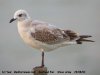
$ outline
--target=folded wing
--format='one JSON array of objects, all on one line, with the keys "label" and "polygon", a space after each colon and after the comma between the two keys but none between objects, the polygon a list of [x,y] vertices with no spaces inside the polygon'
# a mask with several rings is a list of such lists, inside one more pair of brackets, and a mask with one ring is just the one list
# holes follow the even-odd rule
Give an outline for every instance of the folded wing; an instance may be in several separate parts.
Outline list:
[{"label": "folded wing", "polygon": [[[65,31],[55,27],[54,26],[47,23],[43,23],[44,22],[40,23],[39,21],[38,23],[33,23],[32,27],[33,26],[33,31],[31,31],[31,34],[33,38],[35,38],[37,40],[41,42],[42,42],[47,44],[58,44],[58,43],[61,43],[65,41],[70,41],[71,40],[74,39],[74,36],[72,36],[73,35],[73,33],[69,33]],[[76,38],[76,35],[75,38]],[[69,36],[69,35],[71,35]],[[71,36],[71,38],[70,37]],[[34,31],[34,32],[33,31]],[[75,34],[74,35],[75,35]]]}]

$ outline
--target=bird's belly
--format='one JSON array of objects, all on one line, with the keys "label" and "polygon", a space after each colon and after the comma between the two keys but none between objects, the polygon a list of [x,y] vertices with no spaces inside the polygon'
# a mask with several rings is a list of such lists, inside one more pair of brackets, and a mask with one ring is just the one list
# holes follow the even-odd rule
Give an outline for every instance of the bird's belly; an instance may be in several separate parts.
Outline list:
[{"label": "bird's belly", "polygon": [[37,46],[37,42],[34,41],[34,37],[33,39],[30,34],[26,32],[21,32],[20,35],[22,39],[23,39],[25,43],[35,48],[37,48],[38,44]]},{"label": "bird's belly", "polygon": [[52,51],[58,48],[66,45],[66,44],[61,43],[63,44],[58,44],[50,45],[39,41],[35,39],[31,36],[29,32],[21,32],[19,33],[21,37],[24,41],[24,42],[34,48],[38,49],[39,50],[44,49],[42,50],[49,52],[47,51]]},{"label": "bird's belly", "polygon": [[44,51],[50,51],[54,49],[54,47],[51,47],[51,45],[46,44],[34,39],[29,33],[30,32],[21,32],[19,33],[22,39],[23,39],[26,44],[30,45],[30,46],[39,50],[44,49]]}]

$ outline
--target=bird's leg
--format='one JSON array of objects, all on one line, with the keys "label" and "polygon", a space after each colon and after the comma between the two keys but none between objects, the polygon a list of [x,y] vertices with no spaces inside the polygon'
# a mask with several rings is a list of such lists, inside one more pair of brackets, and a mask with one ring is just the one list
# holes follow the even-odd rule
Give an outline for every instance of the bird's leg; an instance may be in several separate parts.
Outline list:
[{"label": "bird's leg", "polygon": [[44,67],[44,50],[42,48],[42,60],[41,67]]},{"label": "bird's leg", "polygon": [[42,48],[42,59],[41,66],[36,66],[38,67],[33,68],[34,73],[35,71],[34,75],[47,75],[47,71],[48,73],[47,68],[46,66],[45,68],[44,61],[44,50]]}]

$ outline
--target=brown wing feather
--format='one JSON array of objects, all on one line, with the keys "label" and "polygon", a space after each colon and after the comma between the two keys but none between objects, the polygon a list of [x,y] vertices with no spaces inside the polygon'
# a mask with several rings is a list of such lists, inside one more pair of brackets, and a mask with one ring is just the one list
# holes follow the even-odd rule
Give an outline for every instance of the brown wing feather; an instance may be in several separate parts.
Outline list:
[{"label": "brown wing feather", "polygon": [[73,32],[75,31],[69,30],[63,30],[65,33],[66,34],[70,37],[70,40],[73,40],[77,38],[78,37],[77,33]]},{"label": "brown wing feather", "polygon": [[74,40],[76,37],[77,39],[77,34],[74,32],[70,30],[62,30],[51,25],[47,23],[38,21],[33,21],[35,22],[32,22],[31,26],[32,26],[34,30],[31,32],[32,37],[33,37],[37,40],[44,43],[50,44],[54,44],[61,43],[61,42]]},{"label": "brown wing feather", "polygon": [[31,33],[31,34],[36,40],[46,43],[51,43],[52,41],[56,41],[57,37],[52,34],[51,33],[44,30],[40,31],[36,31],[35,33]]},{"label": "brown wing feather", "polygon": [[45,29],[36,31],[35,33],[31,33],[31,34],[35,39],[44,43],[51,44],[55,44],[65,41],[65,40],[69,40],[69,36],[66,35],[66,38],[64,38],[64,33],[63,35],[62,30],[58,29],[54,29],[50,30],[46,28]]}]

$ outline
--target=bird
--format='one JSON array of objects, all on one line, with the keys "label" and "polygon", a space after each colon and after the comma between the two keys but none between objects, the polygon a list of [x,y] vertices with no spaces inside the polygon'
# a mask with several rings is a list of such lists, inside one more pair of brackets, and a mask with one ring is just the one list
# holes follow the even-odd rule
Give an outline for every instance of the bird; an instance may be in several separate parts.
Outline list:
[{"label": "bird", "polygon": [[29,15],[26,10],[20,9],[21,10],[17,10],[14,14],[14,17],[8,22],[11,23],[16,20],[17,20],[18,33],[19,33],[24,42],[28,44],[30,46],[36,49],[41,51],[42,53],[42,57],[41,66],[39,67],[43,67],[45,66],[44,63],[44,52],[47,52],[55,50],[55,49],[69,45],[76,44],[82,44],[84,42],[95,42],[92,40],[86,39],[93,36],[89,35],[81,35],[77,33],[72,30],[68,29],[63,29],[56,27],[56,26],[43,21],[35,20],[32,19]]}]

